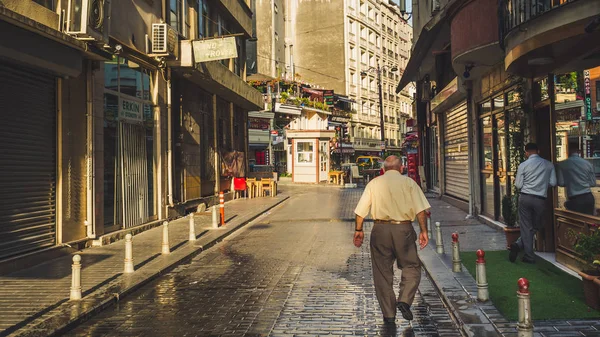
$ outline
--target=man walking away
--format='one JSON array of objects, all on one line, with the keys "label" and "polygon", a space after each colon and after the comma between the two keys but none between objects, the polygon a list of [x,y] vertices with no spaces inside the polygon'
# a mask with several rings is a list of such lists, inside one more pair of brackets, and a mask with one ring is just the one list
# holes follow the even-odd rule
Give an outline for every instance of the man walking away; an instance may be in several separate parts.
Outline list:
[{"label": "man walking away", "polygon": [[520,195],[518,204],[519,220],[521,237],[514,243],[510,247],[509,260],[514,263],[521,249],[525,252],[522,261],[526,263],[535,263],[535,257],[533,249],[533,243],[535,232],[541,228],[541,217],[545,210],[546,206],[547,191],[549,186],[553,187],[557,185],[557,181],[554,166],[551,162],[542,158],[538,155],[538,148],[536,144],[532,143],[528,143],[525,147],[525,153],[527,160],[520,164],[518,168],[515,185],[520,191]]},{"label": "man walking away", "polygon": [[590,215],[594,215],[595,205],[595,200],[590,188],[596,186],[596,178],[594,168],[592,164],[586,160],[580,157],[579,150],[577,146],[573,144],[569,144],[570,155],[568,159],[557,164],[558,169],[557,174],[558,186],[565,187],[568,200],[565,203],[565,208],[572,211]]},{"label": "man walking away", "polygon": [[[426,212],[430,206],[420,187],[411,179],[400,174],[401,162],[397,156],[388,156],[384,163],[385,174],[372,180],[366,187],[355,210],[356,220],[354,243],[356,247],[360,247],[364,241],[363,223],[369,212],[374,220],[370,241],[373,277],[376,293],[383,315],[385,324],[395,324],[396,308],[400,311],[404,319],[413,320],[413,315],[410,309],[420,282],[421,274],[421,265],[418,257],[416,244],[417,236],[411,222],[417,217],[420,228],[419,242],[422,250],[428,243],[428,238],[426,224]],[[394,276],[393,267],[394,261],[402,271],[399,296],[396,298],[393,288],[393,280]]]}]

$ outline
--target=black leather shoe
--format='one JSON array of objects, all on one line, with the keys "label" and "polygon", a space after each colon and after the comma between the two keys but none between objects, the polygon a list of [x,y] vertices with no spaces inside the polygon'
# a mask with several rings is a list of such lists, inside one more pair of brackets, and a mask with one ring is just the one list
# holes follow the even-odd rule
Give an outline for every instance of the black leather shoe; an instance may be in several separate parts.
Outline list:
[{"label": "black leather shoe", "polygon": [[531,259],[528,259],[524,258],[523,257],[522,262],[529,264],[535,264],[535,260]]},{"label": "black leather shoe", "polygon": [[398,310],[400,311],[402,315],[405,320],[413,320],[413,315],[410,309],[410,305],[404,302],[398,302],[397,305]]},{"label": "black leather shoe", "polygon": [[384,323],[387,324],[395,324],[395,319],[397,318],[393,317],[384,317]]},{"label": "black leather shoe", "polygon": [[509,257],[510,262],[514,263],[516,260],[520,251],[520,250],[519,246],[515,243],[513,243],[512,245],[511,243]]}]

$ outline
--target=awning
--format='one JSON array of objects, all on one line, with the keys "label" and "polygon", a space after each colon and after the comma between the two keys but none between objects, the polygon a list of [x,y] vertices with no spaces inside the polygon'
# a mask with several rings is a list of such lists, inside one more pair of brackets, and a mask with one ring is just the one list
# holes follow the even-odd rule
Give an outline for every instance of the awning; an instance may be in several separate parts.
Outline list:
[{"label": "awning", "polygon": [[339,97],[338,95],[337,100],[338,101],[349,103],[355,103],[357,102],[353,99],[344,97]]},{"label": "awning", "polygon": [[[417,80],[415,77],[424,59],[429,56],[432,46],[438,37],[439,34],[449,21],[449,17],[446,10],[442,10],[434,17],[430,20],[428,24],[424,26],[420,33],[417,41],[412,50],[411,56],[396,89],[396,93],[400,93],[404,87],[413,81]],[[452,4],[450,3],[445,7],[449,7]],[[455,0],[451,2],[457,2]],[[448,36],[450,33],[448,30]]]}]

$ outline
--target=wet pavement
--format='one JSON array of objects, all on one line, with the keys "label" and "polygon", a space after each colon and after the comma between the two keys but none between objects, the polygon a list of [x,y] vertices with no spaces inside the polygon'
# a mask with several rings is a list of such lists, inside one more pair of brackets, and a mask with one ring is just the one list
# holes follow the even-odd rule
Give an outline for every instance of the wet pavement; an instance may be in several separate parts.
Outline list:
[{"label": "wet pavement", "polygon": [[[430,281],[424,277],[413,305],[415,320],[410,324],[399,317],[395,328],[388,328],[383,325],[373,286],[367,235],[364,246],[359,249],[352,246],[353,224],[352,210],[361,190],[346,190],[328,187],[290,187],[291,199],[272,211],[270,215],[232,235],[219,244],[135,292],[111,308],[93,317],[82,325],[69,332],[67,336],[317,336],[321,335],[354,336],[461,336]],[[401,274],[396,271],[396,288]],[[371,227],[369,222],[365,227],[367,234]]]}]

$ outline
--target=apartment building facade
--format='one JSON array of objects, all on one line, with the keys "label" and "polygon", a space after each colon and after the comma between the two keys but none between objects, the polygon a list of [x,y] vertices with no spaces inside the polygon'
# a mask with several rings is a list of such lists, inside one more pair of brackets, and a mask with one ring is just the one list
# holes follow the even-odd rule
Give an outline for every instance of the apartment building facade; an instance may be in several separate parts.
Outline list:
[{"label": "apartment building facade", "polygon": [[[25,265],[61,254],[62,250],[109,242],[112,234],[148,228],[166,219],[181,215],[228,187],[228,168],[222,169],[221,160],[226,154],[247,152],[247,112],[263,105],[262,95],[245,83],[246,59],[243,41],[251,36],[251,10],[246,2],[209,1],[144,1],[0,0],[0,102],[2,118],[6,121],[0,128],[2,152],[7,154],[0,165],[0,198],[4,205],[0,210],[0,273],[5,266]],[[193,44],[216,36],[232,36],[231,47],[239,57],[214,61],[195,62]]]},{"label": "apartment building facade", "polygon": [[[281,5],[278,1],[257,5],[256,23],[258,40],[257,55],[257,64],[270,60],[270,64],[263,66],[264,71],[258,69],[256,74],[265,74],[299,82],[306,82],[321,88],[334,90],[336,94],[347,97],[352,104],[352,118],[347,124],[356,155],[379,155],[381,151],[381,137],[378,83],[378,75],[381,79],[383,109],[385,129],[386,150],[399,154],[403,136],[406,132],[406,120],[410,118],[412,111],[411,104],[414,89],[408,88],[397,95],[394,89],[408,60],[412,38],[410,26],[403,20],[398,7],[389,1],[378,1],[340,0],[328,2],[302,2],[295,0],[286,0]],[[285,56],[283,62],[273,47],[282,42]],[[284,37],[278,21],[282,12],[284,19]],[[274,70],[273,61],[280,66],[278,74]]]}]

